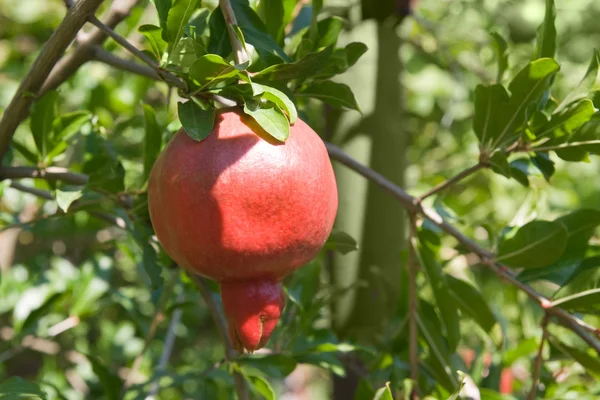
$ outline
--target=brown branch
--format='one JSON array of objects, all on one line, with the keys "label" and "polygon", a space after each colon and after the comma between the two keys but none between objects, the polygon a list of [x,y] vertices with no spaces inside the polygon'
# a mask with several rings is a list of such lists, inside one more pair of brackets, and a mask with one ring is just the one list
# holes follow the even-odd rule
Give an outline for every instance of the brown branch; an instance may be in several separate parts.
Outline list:
[{"label": "brown branch", "polygon": [[54,200],[54,198],[50,192],[43,190],[23,185],[17,182],[11,182],[11,183],[10,187],[21,192],[31,194],[37,197],[39,197],[48,200]]},{"label": "brown branch", "polygon": [[143,52],[138,49],[125,38],[117,33],[110,27],[99,20],[95,16],[91,16],[89,21],[98,28],[133,55],[155,70],[163,80],[169,84],[183,90],[187,90],[187,85],[179,78],[167,71],[159,68],[155,60],[154,60]]},{"label": "brown branch", "polygon": [[[68,54],[60,60],[52,70],[48,78],[42,87],[40,95],[58,87],[70,77],[84,64],[92,59],[94,46],[101,45],[108,37],[104,32],[98,29],[94,29],[93,31],[85,35],[82,39],[77,42],[77,46]],[[114,28],[128,16],[133,8],[141,0],[114,0],[103,22],[108,26]]]},{"label": "brown branch", "polygon": [[416,252],[417,248],[416,238],[417,224],[416,216],[412,213],[410,217],[409,238],[408,244],[409,256],[407,264],[408,278],[408,306],[409,342],[409,353],[410,377],[413,382],[413,389],[410,396],[413,400],[418,398],[418,383],[420,366],[418,356],[418,301],[417,282],[418,264]]},{"label": "brown branch", "polygon": [[25,119],[29,112],[30,107],[37,95],[39,88],[43,85],[54,66],[76,36],[78,32],[89,17],[92,16],[103,0],[79,0],[72,8],[68,9],[66,16],[50,38],[45,44],[20,85],[12,100],[4,112],[0,121],[0,161],[3,157],[10,145],[14,133],[21,121]]},{"label": "brown branch", "polygon": [[8,179],[22,179],[26,178],[43,179],[49,181],[61,181],[69,184],[78,185],[85,185],[89,180],[88,176],[80,173],[72,172],[65,168],[55,167],[49,167],[42,169],[31,167],[0,167],[0,181]]},{"label": "brown branch", "polygon": [[[237,354],[229,338],[228,331],[228,326],[224,314],[213,297],[210,290],[202,277],[188,272],[188,275],[198,288],[200,293],[204,300],[215,322],[225,348],[225,358],[228,362],[234,360]],[[243,376],[238,371],[233,371],[233,376],[235,383],[237,395],[239,400],[250,400],[248,389]]]},{"label": "brown branch", "polygon": [[440,192],[455,184],[464,179],[472,175],[487,166],[484,162],[480,162],[464,170],[451,178],[444,181],[434,187],[428,191],[424,194],[417,198],[417,202],[420,203],[427,198]]},{"label": "brown branch", "polygon": [[532,385],[529,393],[526,400],[535,400],[536,396],[537,388],[539,383],[539,379],[543,362],[543,351],[546,340],[547,342],[548,334],[547,327],[549,320],[548,314],[545,314],[544,318],[542,322],[542,335],[540,345],[534,363],[532,375]]},{"label": "brown branch", "polygon": [[115,68],[149,78],[154,80],[161,81],[161,78],[155,69],[142,64],[137,63],[133,61],[122,58],[109,52],[98,46],[93,46],[93,59],[106,64]]},{"label": "brown branch", "polygon": [[412,197],[399,187],[377,172],[355,160],[338,147],[329,143],[325,143],[331,158],[345,165],[379,186],[395,197],[398,201],[409,213],[422,216],[451,236],[470,251],[479,256],[481,262],[489,268],[501,279],[509,283],[524,292],[550,315],[556,317],[560,323],[574,332],[600,355],[600,342],[590,334],[600,337],[599,330],[584,323],[579,319],[558,307],[553,307],[551,301],[527,285],[519,281],[508,267],[495,261],[492,253],[481,247],[475,242],[464,235],[453,226],[444,221],[441,216],[433,210],[424,207],[419,204],[416,198]]}]

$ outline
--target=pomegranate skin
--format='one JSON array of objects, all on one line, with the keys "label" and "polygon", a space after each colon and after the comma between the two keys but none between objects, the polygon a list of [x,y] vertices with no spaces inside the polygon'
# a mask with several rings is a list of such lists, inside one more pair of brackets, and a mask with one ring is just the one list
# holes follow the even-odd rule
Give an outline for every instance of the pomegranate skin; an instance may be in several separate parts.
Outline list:
[{"label": "pomegranate skin", "polygon": [[157,236],[165,251],[182,267],[216,281],[279,280],[315,257],[330,234],[337,210],[337,191],[334,173],[324,144],[317,134],[300,119],[292,126],[289,138],[283,143],[265,140],[264,133],[250,117],[235,111],[218,114],[214,129],[208,137],[200,142],[193,141],[182,129],[175,135],[156,161],[149,178],[148,197],[150,215]]},{"label": "pomegranate skin", "polygon": [[149,178],[148,201],[151,220],[160,243],[173,260],[186,269],[221,283],[223,304],[229,323],[229,334],[235,347],[253,351],[264,346],[276,324],[284,307],[285,299],[280,281],[288,274],[313,259],[323,246],[332,229],[338,205],[338,197],[334,173],[324,143],[308,125],[299,119],[291,128],[289,137],[284,144],[274,140],[263,131],[254,120],[236,108],[217,114],[215,126],[210,135],[201,142],[191,140],[183,129],[174,136],[156,161]]}]

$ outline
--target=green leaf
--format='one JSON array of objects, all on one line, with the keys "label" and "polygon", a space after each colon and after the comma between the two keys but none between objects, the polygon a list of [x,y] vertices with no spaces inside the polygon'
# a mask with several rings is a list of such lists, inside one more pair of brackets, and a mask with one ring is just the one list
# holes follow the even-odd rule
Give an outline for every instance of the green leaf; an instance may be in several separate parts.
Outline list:
[{"label": "green leaf", "polygon": [[339,107],[343,107],[354,110],[360,111],[360,109],[352,91],[347,85],[340,83],[329,81],[325,81],[323,82],[316,82],[305,87],[297,93],[297,96],[309,97],[318,99],[332,106]]},{"label": "green leaf", "polygon": [[88,111],[77,111],[69,113],[62,114],[53,121],[53,129],[54,133],[53,140],[55,143],[63,140],[68,140],[80,131],[83,126],[91,120],[92,114]]},{"label": "green leaf", "polygon": [[157,60],[161,60],[165,51],[167,50],[168,44],[163,38],[163,30],[159,27],[152,25],[147,24],[139,27],[138,31],[144,35],[148,41],[152,52],[155,56]]},{"label": "green leaf", "polygon": [[497,261],[500,261],[511,267],[536,268],[547,266],[559,259],[565,250],[568,234],[566,227],[561,222],[554,222],[538,220],[528,223],[517,230],[513,234],[503,238],[499,246]]},{"label": "green leaf", "polygon": [[161,27],[164,29],[166,28],[168,15],[169,15],[169,11],[172,5],[172,0],[152,0],[157,10]]},{"label": "green leaf", "polygon": [[314,53],[310,53],[298,61],[292,63],[280,64],[276,64],[261,71],[254,76],[255,79],[278,80],[284,80],[286,81],[294,79],[305,78],[315,74],[323,67],[332,54],[333,50],[333,46],[330,46],[318,52]]},{"label": "green leaf", "polygon": [[291,60],[283,50],[277,43],[273,37],[268,34],[267,29],[260,18],[252,8],[245,2],[234,1],[232,5],[239,26],[247,43],[250,43],[256,49],[260,56],[264,61],[269,62],[269,60],[290,62]]},{"label": "green leaf", "polygon": [[508,160],[506,152],[501,150],[497,150],[493,152],[488,161],[491,166],[492,170],[496,173],[506,177],[510,179],[511,177],[511,169]]},{"label": "green leaf", "polygon": [[444,336],[447,340],[451,351],[455,350],[460,339],[459,319],[457,306],[452,297],[440,265],[436,262],[436,257],[439,247],[439,237],[432,232],[422,228],[418,233],[418,245],[416,255],[419,262],[427,276],[445,329]]},{"label": "green leaf", "polygon": [[544,176],[545,180],[549,182],[551,177],[554,175],[555,171],[554,163],[546,153],[535,153],[535,155],[529,157],[532,163]]},{"label": "green leaf", "polygon": [[238,362],[242,367],[249,366],[259,370],[270,378],[279,379],[283,379],[296,369],[297,362],[291,357],[279,354],[260,355],[256,354],[247,356],[238,360]]},{"label": "green leaf", "polygon": [[577,362],[598,379],[600,379],[600,359],[591,355],[587,352],[582,351],[576,348],[572,347],[560,342],[555,337],[551,336],[549,338],[550,343],[557,348],[562,352],[569,357],[573,359]]},{"label": "green leaf", "polygon": [[226,57],[232,52],[231,41],[230,43],[226,22],[219,6],[211,14],[209,21],[210,38],[208,48],[209,53],[217,54]]},{"label": "green leaf", "polygon": [[554,147],[554,150],[559,157],[566,161],[588,161],[589,153],[596,154],[600,154],[600,113],[595,113],[592,118],[571,135],[566,143]]},{"label": "green leaf", "polygon": [[53,306],[64,297],[64,292],[58,292],[60,293],[55,293],[45,299],[41,306],[36,309],[31,311],[20,325],[18,329],[19,334],[23,335],[34,332],[33,331],[36,323],[43,317],[49,314]]},{"label": "green leaf", "polygon": [[[550,142],[541,142],[543,146],[560,144],[566,142],[576,130],[589,121],[595,112],[594,106],[591,100],[586,99],[577,103],[560,113],[552,115],[551,119],[546,123],[531,130],[535,136],[535,140],[539,140],[543,138],[551,138]],[[535,145],[533,149],[535,152]]]},{"label": "green leaf", "polygon": [[49,91],[37,101],[34,104],[31,115],[31,129],[35,143],[41,158],[45,158],[47,153],[47,143],[52,131],[53,123],[55,119],[58,95],[58,92],[54,91]]},{"label": "green leaf", "polygon": [[593,289],[568,296],[553,301],[553,306],[560,307],[568,311],[589,312],[594,312],[600,310],[600,288],[596,289]]},{"label": "green leaf", "polygon": [[557,34],[555,25],[556,11],[554,0],[545,0],[545,17],[543,22],[537,30],[537,37],[535,54],[535,58],[542,58],[546,57],[553,58],[556,51],[556,38]]},{"label": "green leaf", "polygon": [[373,400],[394,400],[392,392],[390,386],[390,382],[387,382],[385,386],[377,390],[374,397],[373,396]]},{"label": "green leaf", "polygon": [[[600,288],[600,257],[597,256],[583,259],[571,276],[567,283],[554,295],[554,301],[562,301],[565,299],[574,299],[570,307],[585,312],[592,312],[597,311],[600,307],[600,303],[591,304],[588,300],[597,297],[596,290]],[[582,303],[578,303],[578,298],[583,295],[586,299]]]},{"label": "green leaf", "polygon": [[28,161],[36,165],[39,160],[38,156],[31,151],[24,145],[18,142],[14,139],[13,140],[10,146],[16,150]]},{"label": "green leaf", "polygon": [[337,251],[342,254],[347,254],[353,251],[358,250],[358,244],[355,239],[348,234],[344,232],[337,230],[333,230],[331,233],[324,246],[324,249],[329,250],[333,250]]},{"label": "green leaf", "polygon": [[261,97],[279,106],[288,115],[290,123],[293,124],[295,123],[298,117],[296,108],[293,102],[289,98],[286,94],[272,87],[252,82],[252,88],[255,95],[261,95]]},{"label": "green leaf", "polygon": [[150,105],[144,104],[143,107],[144,115],[145,137],[144,146],[143,171],[144,181],[146,181],[157,157],[160,152],[162,143],[162,130],[157,121],[155,111]]},{"label": "green leaf", "polygon": [[493,40],[493,47],[496,55],[498,67],[496,82],[501,82],[505,72],[508,68],[508,44],[506,40],[499,32],[493,32],[490,34]]},{"label": "green leaf", "polygon": [[592,90],[596,87],[600,70],[600,50],[595,49],[587,70],[584,76],[576,88],[573,89],[559,105],[554,112],[559,113],[572,103],[580,99],[589,95]]},{"label": "green leaf", "polygon": [[509,166],[510,168],[510,176],[524,186],[527,187],[529,186],[529,181],[528,177],[530,173],[529,169],[530,165],[529,159],[525,158],[520,158],[510,162]]},{"label": "green leaf", "polygon": [[257,107],[253,107],[247,103],[244,106],[244,112],[255,120],[266,132],[279,141],[284,142],[289,137],[290,129],[289,121],[279,106],[273,103],[268,102],[265,104],[261,103]]},{"label": "green leaf", "polygon": [[560,217],[555,220],[561,223],[566,227],[568,232],[566,248],[565,252],[579,252],[580,255],[583,256],[588,245],[588,242],[594,234],[598,226],[600,226],[600,211],[593,209],[580,209]]},{"label": "green leaf", "polygon": [[92,355],[87,354],[86,357],[91,363],[93,371],[99,379],[104,390],[104,394],[108,400],[120,400],[120,393],[123,383],[117,375],[107,368],[100,358]]},{"label": "green leaf", "polygon": [[477,289],[467,282],[449,275],[445,275],[447,284],[450,290],[450,294],[463,313],[467,315],[471,318],[487,333],[491,333],[493,328],[499,323],[489,305],[483,296]]},{"label": "green leaf", "polygon": [[61,210],[66,213],[73,202],[82,197],[82,191],[66,191],[56,190],[55,195],[58,206]]},{"label": "green leaf", "polygon": [[246,375],[246,378],[249,382],[253,391],[261,396],[266,400],[275,400],[275,394],[269,382],[265,379],[257,375],[252,375],[250,376]]},{"label": "green leaf", "polygon": [[185,71],[191,67],[198,57],[202,56],[207,52],[194,39],[187,37],[183,37],[178,43],[170,52],[167,62],[176,66],[176,70]]},{"label": "green leaf", "polygon": [[166,26],[166,36],[170,49],[175,49],[179,41],[184,33],[184,29],[199,5],[199,0],[176,0],[169,11]]},{"label": "green leaf", "polygon": [[547,90],[554,75],[559,69],[558,65],[553,59],[543,58],[531,62],[522,70],[516,76],[509,85],[510,96],[501,85],[484,86],[480,85],[476,88],[475,99],[474,129],[484,149],[491,150],[513,141],[518,137],[517,132],[525,122],[528,111],[537,104]]},{"label": "green leaf", "polygon": [[193,101],[188,101],[185,103],[178,102],[178,114],[183,127],[189,137],[196,141],[201,141],[207,137],[211,132],[214,126],[216,115],[216,110],[212,108],[205,110],[201,108]]},{"label": "green leaf", "polygon": [[343,28],[344,23],[342,19],[338,17],[331,17],[321,20],[317,24],[317,28],[318,34],[314,49],[317,50],[324,47],[333,46],[337,43],[337,41],[339,34]]},{"label": "green leaf", "polygon": [[189,74],[191,79],[202,89],[208,88],[226,80],[241,76],[240,70],[226,61],[221,56],[214,54],[207,54],[196,60],[190,67]]},{"label": "green leaf", "polygon": [[19,377],[12,377],[0,383],[0,399],[7,400],[12,400],[25,399],[29,400],[36,399],[47,400],[47,394],[42,390],[38,384],[26,380]]},{"label": "green leaf", "polygon": [[265,25],[266,31],[279,43],[283,37],[285,25],[283,24],[285,11],[284,8],[284,2],[280,0],[264,0],[259,3],[257,11]]}]

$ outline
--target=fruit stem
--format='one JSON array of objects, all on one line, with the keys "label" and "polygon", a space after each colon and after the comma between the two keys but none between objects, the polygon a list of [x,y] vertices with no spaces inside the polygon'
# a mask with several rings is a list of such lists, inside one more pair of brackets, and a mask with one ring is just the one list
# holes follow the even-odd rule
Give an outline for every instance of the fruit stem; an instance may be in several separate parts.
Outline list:
[{"label": "fruit stem", "polygon": [[229,36],[232,47],[235,63],[238,65],[243,64],[249,61],[249,57],[247,53],[243,42],[241,41],[236,32],[237,20],[231,4],[230,0],[218,0],[226,23]]}]

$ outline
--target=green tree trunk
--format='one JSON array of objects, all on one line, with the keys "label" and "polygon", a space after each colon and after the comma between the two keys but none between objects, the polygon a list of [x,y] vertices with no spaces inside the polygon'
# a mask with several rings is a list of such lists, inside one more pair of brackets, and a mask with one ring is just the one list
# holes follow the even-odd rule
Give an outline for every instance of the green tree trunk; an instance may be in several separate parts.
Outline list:
[{"label": "green tree trunk", "polygon": [[[401,270],[401,250],[405,246],[404,221],[404,212],[394,199],[375,185],[367,183],[363,178],[341,166],[336,166],[340,197],[340,206],[336,228],[349,233],[359,241],[360,251],[343,256],[335,255],[333,262],[333,279],[335,284],[345,287],[359,283],[359,289],[347,292],[334,306],[334,325],[341,335],[371,341],[382,332],[386,322],[393,316],[398,300]],[[365,41],[371,52],[342,79],[359,95],[358,101],[364,112],[362,119],[354,113],[343,114],[338,123],[333,140],[351,155],[387,177],[397,184],[402,186],[405,162],[405,150],[407,142],[403,118],[403,91],[401,83],[400,39],[393,23],[370,20],[363,22],[352,31],[349,39]]]}]

